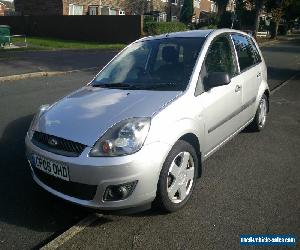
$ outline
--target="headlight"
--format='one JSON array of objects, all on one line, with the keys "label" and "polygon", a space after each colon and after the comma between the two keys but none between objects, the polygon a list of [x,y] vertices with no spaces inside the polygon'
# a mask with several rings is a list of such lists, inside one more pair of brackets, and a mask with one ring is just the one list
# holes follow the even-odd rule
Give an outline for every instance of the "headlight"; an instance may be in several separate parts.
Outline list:
[{"label": "headlight", "polygon": [[28,132],[29,138],[32,139],[33,134],[34,130],[33,130],[35,127],[39,117],[45,112],[49,109],[50,105],[46,104],[48,105],[44,105],[40,106],[39,110],[34,116],[31,122]]},{"label": "headlight", "polygon": [[116,156],[127,155],[132,154],[140,150],[144,143],[148,133],[150,126],[150,118],[131,118],[118,123],[109,129],[96,143],[90,153],[90,157],[109,156]]}]

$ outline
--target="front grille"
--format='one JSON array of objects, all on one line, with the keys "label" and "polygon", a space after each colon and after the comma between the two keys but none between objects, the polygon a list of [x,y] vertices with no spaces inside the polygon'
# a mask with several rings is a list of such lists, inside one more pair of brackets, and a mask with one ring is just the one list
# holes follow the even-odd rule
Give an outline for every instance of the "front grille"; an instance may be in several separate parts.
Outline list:
[{"label": "front grille", "polygon": [[[37,146],[45,150],[53,153],[70,157],[78,157],[83,151],[86,147],[86,145],[61,138],[43,133],[41,132],[35,131],[33,135],[32,142]],[[57,143],[51,143],[51,140],[53,140]]]},{"label": "front grille", "polygon": [[38,179],[46,185],[55,190],[63,194],[76,198],[83,200],[92,200],[94,197],[96,193],[97,187],[96,185],[90,185],[72,182],[65,181],[47,174],[40,170],[36,168],[33,168],[34,172]]}]

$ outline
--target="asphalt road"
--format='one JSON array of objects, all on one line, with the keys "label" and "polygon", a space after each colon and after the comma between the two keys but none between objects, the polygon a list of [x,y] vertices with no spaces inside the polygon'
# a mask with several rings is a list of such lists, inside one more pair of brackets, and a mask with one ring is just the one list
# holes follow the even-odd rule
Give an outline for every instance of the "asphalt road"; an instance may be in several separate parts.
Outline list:
[{"label": "asphalt road", "polygon": [[[276,92],[272,98],[270,114],[266,130],[261,133],[242,133],[220,150],[204,164],[203,175],[198,182],[192,199],[185,209],[174,214],[161,215],[157,210],[131,216],[105,216],[96,224],[88,228],[63,245],[62,249],[77,248],[138,248],[217,249],[238,248],[239,233],[293,233],[300,236],[300,211],[299,194],[300,172],[299,168],[300,130],[300,78],[298,77]],[[0,84],[0,230],[0,249],[26,249],[40,247],[84,217],[89,211],[63,201],[41,190],[33,182],[24,155],[24,137],[33,115],[41,104],[50,103],[81,86],[91,79],[95,72],[81,72],[56,77],[31,79]],[[299,39],[264,46],[263,50],[269,69],[269,83],[272,89],[300,71],[300,47]]]},{"label": "asphalt road", "polygon": [[0,51],[0,77],[14,75],[36,72],[52,71],[67,71],[90,68],[96,67],[101,68],[118,52],[116,51],[90,50],[80,50],[76,51],[72,50],[65,50],[59,51],[19,51],[15,52],[9,51],[4,52],[4,53]]}]

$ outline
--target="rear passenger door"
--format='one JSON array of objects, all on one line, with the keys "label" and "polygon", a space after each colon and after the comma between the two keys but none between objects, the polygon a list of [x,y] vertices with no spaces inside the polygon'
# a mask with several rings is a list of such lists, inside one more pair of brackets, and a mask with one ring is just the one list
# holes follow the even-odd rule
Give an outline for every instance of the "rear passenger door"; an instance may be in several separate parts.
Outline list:
[{"label": "rear passenger door", "polygon": [[260,55],[251,38],[241,34],[231,34],[232,38],[235,48],[238,60],[240,73],[243,79],[242,84],[242,89],[243,119],[244,124],[245,123],[252,119],[255,114],[255,103],[258,92],[259,87],[262,77],[261,70],[261,63],[262,61]]}]

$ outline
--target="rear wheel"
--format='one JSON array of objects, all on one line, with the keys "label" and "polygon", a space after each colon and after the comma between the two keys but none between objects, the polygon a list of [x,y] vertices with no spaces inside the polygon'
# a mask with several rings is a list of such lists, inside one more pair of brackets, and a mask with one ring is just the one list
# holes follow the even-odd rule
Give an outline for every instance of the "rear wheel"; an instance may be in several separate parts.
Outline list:
[{"label": "rear wheel", "polygon": [[258,105],[258,106],[255,117],[251,124],[250,123],[250,128],[254,131],[260,131],[265,128],[267,118],[268,108],[268,99],[266,95],[264,93]]},{"label": "rear wheel", "polygon": [[172,212],[176,211],[181,208],[186,204],[190,197],[194,188],[197,176],[198,170],[198,160],[197,155],[194,148],[190,144],[185,141],[180,140],[174,145],[169,154],[163,166],[160,176],[158,184],[158,188],[156,201],[160,207],[164,210],[168,212]]}]

